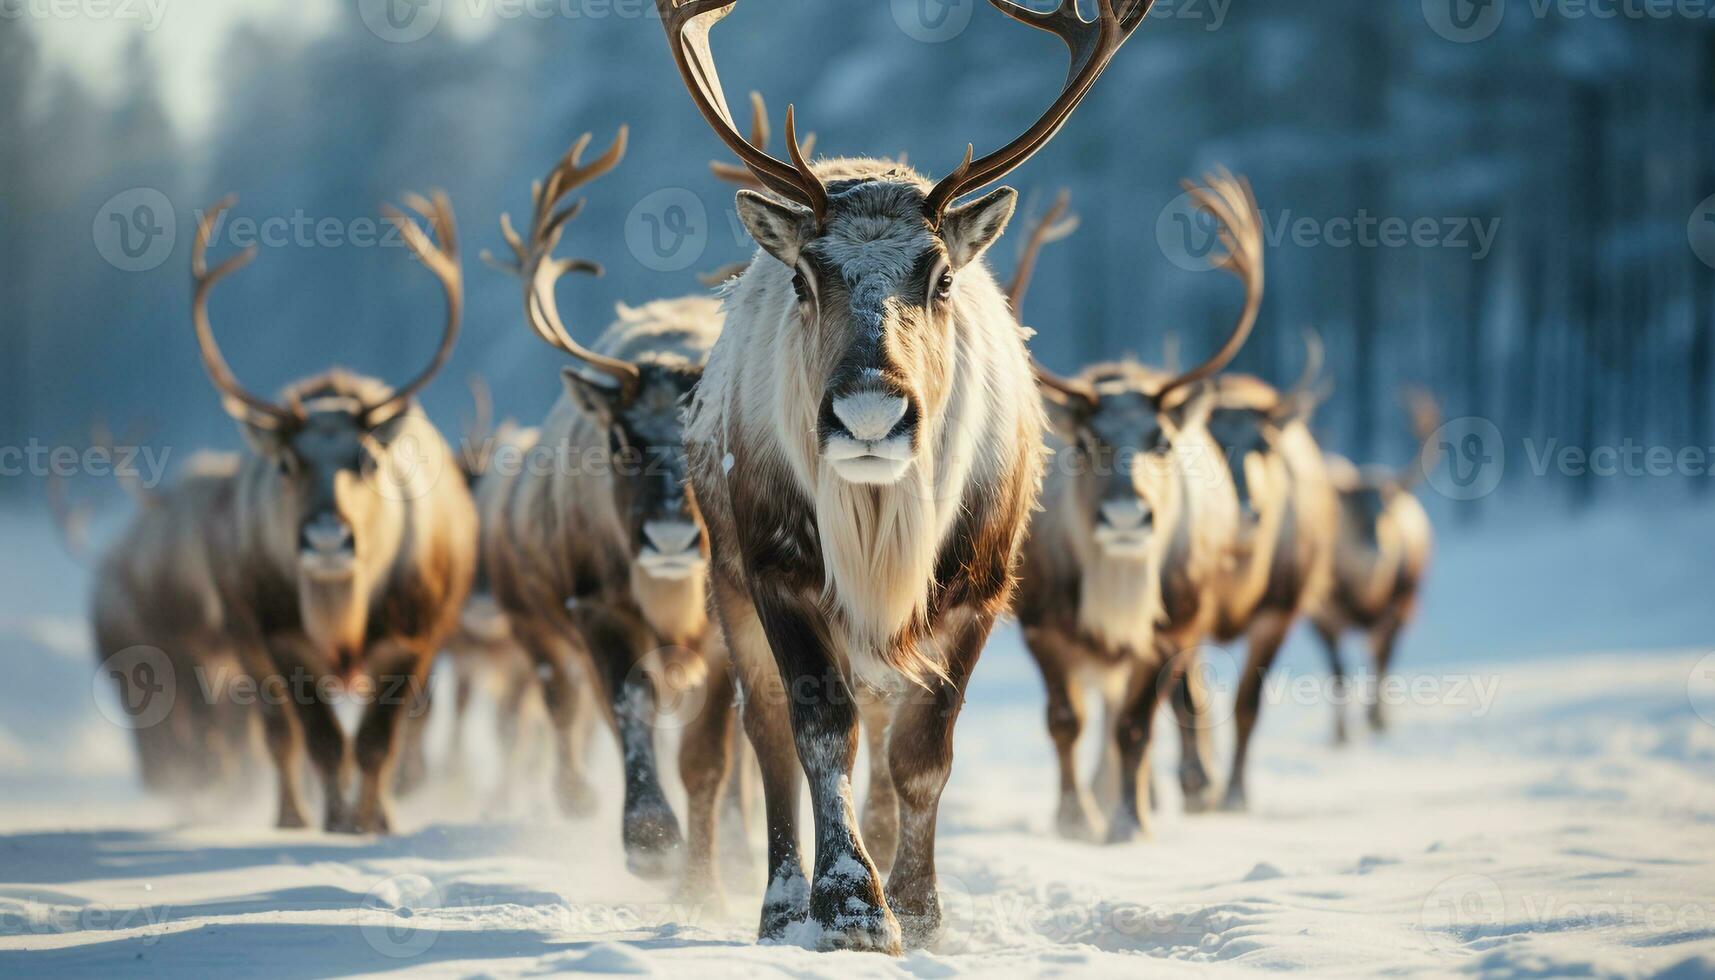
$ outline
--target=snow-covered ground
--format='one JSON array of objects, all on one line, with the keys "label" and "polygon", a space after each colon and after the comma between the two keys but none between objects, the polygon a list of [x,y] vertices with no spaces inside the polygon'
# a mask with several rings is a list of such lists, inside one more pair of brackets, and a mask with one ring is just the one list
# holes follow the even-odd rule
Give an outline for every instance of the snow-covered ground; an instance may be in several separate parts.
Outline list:
[{"label": "snow-covered ground", "polygon": [[1420,624],[1405,644],[1392,733],[1336,751],[1318,654],[1298,635],[1280,663],[1259,733],[1249,815],[1181,816],[1169,791],[1152,840],[1119,849],[1063,842],[1049,834],[1054,778],[1037,679],[1013,629],[1002,630],[984,659],[959,728],[955,771],[943,805],[939,857],[950,929],[937,948],[898,960],[753,943],[759,875],[731,876],[726,910],[677,902],[666,887],[629,877],[617,849],[617,761],[609,744],[598,747],[605,808],[591,821],[565,822],[537,807],[508,822],[482,821],[485,766],[473,765],[402,807],[403,834],[385,841],[267,830],[267,792],[226,813],[188,816],[142,797],[132,785],[127,737],[103,718],[81,617],[83,578],[39,520],[0,515],[0,522],[0,874],[0,976],[170,974],[312,977],[407,970],[445,976],[515,976],[567,971],[751,976],[1174,975],[1296,969],[1325,974],[1715,976],[1715,524],[1706,508],[1666,507],[1597,515],[1490,521],[1480,535],[1447,530]]}]

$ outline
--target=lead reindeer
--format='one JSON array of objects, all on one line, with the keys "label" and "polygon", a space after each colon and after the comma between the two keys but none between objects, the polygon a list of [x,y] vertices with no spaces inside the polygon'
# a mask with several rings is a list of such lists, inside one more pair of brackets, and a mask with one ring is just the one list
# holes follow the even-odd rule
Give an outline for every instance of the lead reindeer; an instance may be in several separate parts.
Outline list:
[{"label": "lead reindeer", "polygon": [[[476,514],[451,450],[417,405],[416,397],[449,359],[459,331],[463,294],[453,215],[444,195],[406,198],[433,228],[434,241],[399,211],[385,210],[409,248],[443,286],[447,310],[439,347],[428,366],[399,389],[339,369],[290,385],[277,402],[252,394],[240,384],[219,350],[207,311],[212,288],[255,257],[254,247],[210,270],[206,258],[211,232],[231,199],[210,209],[200,222],[193,252],[193,319],[204,366],[251,449],[228,486],[214,489],[201,523],[227,628],[247,669],[264,685],[260,702],[267,742],[279,776],[279,826],[296,828],[306,823],[299,794],[299,757],[305,747],[322,785],[327,831],[388,833],[392,829],[391,792],[402,722],[409,711],[422,709],[431,661],[455,625],[470,586],[475,563]],[[339,690],[370,701],[352,737],[342,731],[330,696]],[[356,762],[359,786],[354,807],[347,794],[348,757]]]},{"label": "lead reindeer", "polygon": [[[965,162],[936,184],[895,160],[833,159],[810,165],[797,138],[793,110],[786,110],[787,163],[746,141],[733,123],[708,42],[709,30],[737,0],[657,0],[670,46],[691,97],[710,126],[768,190],[738,192],[737,213],[761,249],[727,293],[727,324],[692,403],[686,436],[692,484],[711,534],[714,603],[739,676],[745,727],[761,761],[769,829],[769,878],[758,930],[763,939],[799,938],[823,949],[899,950],[932,942],[941,925],[933,840],[940,795],[950,772],[953,728],[972,671],[996,618],[1009,605],[1018,548],[1041,478],[1044,422],[1021,329],[982,259],[1014,213],[1016,194],[1004,188],[957,207],[953,202],[1004,177],[1052,139],[1147,13],[1151,2],[1100,0],[1098,20],[1085,21],[1070,0],[1047,14],[992,0],[1003,13],[1066,41],[1072,66],[1063,92],[1035,124],[999,152]],[[885,887],[857,826],[851,785],[860,715],[854,689],[884,702],[887,739],[882,758],[897,794],[898,844]],[[815,868],[807,881],[797,849],[799,773],[809,776],[815,830]]]},{"label": "lead reindeer", "polygon": [[[1329,470],[1338,500],[1337,536],[1334,550],[1332,586],[1310,613],[1326,652],[1336,685],[1344,686],[1346,676],[1339,650],[1340,637],[1348,630],[1364,630],[1370,641],[1377,691],[1369,711],[1370,726],[1379,733],[1387,726],[1380,690],[1391,668],[1400,632],[1415,613],[1418,593],[1431,556],[1433,533],[1428,517],[1413,491],[1439,464],[1441,449],[1431,441],[1440,425],[1440,411],[1432,395],[1415,388],[1407,394],[1414,433],[1420,448],[1413,461],[1398,471],[1378,466],[1359,468],[1338,457],[1329,457]],[[1335,698],[1337,742],[1344,742],[1347,736],[1342,698]]]},{"label": "lead reindeer", "polygon": [[580,159],[591,138],[586,134],[537,188],[528,237],[505,225],[514,260],[506,268],[523,278],[527,320],[537,335],[578,362],[562,371],[565,391],[543,425],[533,455],[559,464],[526,471],[483,491],[485,567],[513,633],[546,675],[545,697],[557,731],[558,793],[564,810],[586,813],[593,797],[581,769],[575,674],[578,664],[589,663],[598,700],[621,747],[625,772],[622,838],[632,871],[656,878],[677,871],[682,835],[659,778],[655,744],[660,684],[670,683],[680,701],[693,709],[682,737],[679,768],[690,800],[684,891],[714,895],[716,805],[727,765],[733,715],[731,670],[707,619],[707,542],[695,497],[688,492],[681,412],[723,323],[718,299],[697,295],[626,309],[591,349],[574,340],[558,313],[553,286],[568,271],[599,274],[600,267],[586,261],[554,258],[553,250],[583,202],[560,208],[563,196],[618,166],[626,148],[623,128],[611,148],[586,166]]},{"label": "lead reindeer", "polygon": [[[1218,219],[1227,253],[1215,261],[1244,282],[1245,304],[1228,339],[1213,356],[1188,372],[1170,374],[1127,362],[1092,366],[1072,379],[1038,368],[1053,429],[1054,462],[1043,494],[1043,509],[1031,526],[1015,609],[1048,692],[1048,725],[1059,763],[1061,788],[1055,826],[1062,836],[1091,840],[1097,835],[1077,774],[1075,749],[1085,721],[1085,688],[1094,687],[1107,703],[1103,771],[1098,773],[1096,797],[1111,807],[1105,839],[1119,844],[1147,831],[1147,811],[1139,796],[1148,786],[1149,747],[1160,698],[1196,667],[1197,648],[1213,628],[1220,595],[1221,575],[1236,538],[1238,507],[1233,486],[1206,426],[1215,398],[1206,382],[1232,361],[1249,337],[1260,309],[1264,280],[1261,220],[1247,184],[1224,174],[1188,188],[1198,206]],[[1201,732],[1193,729],[1179,776],[1189,805],[1195,807],[1210,786]],[[1101,786],[1110,770],[1117,776],[1117,799],[1106,801]],[[1035,256],[1027,251],[1022,280]]]}]

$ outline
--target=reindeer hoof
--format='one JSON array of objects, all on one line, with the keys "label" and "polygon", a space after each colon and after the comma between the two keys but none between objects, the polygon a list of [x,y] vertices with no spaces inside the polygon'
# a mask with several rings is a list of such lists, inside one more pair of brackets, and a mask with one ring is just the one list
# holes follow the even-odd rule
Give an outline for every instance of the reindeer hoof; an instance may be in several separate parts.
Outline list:
[{"label": "reindeer hoof", "polygon": [[687,871],[674,893],[674,900],[677,904],[692,906],[703,912],[709,912],[718,917],[726,915],[727,909],[724,892],[712,869],[705,867],[700,869]]},{"label": "reindeer hoof", "polygon": [[891,955],[901,955],[903,947],[900,925],[883,899],[877,873],[860,854],[845,854],[833,860],[831,868],[820,875],[811,891],[810,900],[811,919],[819,926],[815,944],[819,951],[845,950],[882,952]]},{"label": "reindeer hoof", "polygon": [[1335,729],[1332,742],[1336,748],[1342,748],[1347,746],[1350,742],[1349,734],[1345,726],[1342,724]]},{"label": "reindeer hoof", "polygon": [[1223,800],[1221,808],[1224,812],[1235,813],[1242,813],[1248,811],[1247,795],[1242,786],[1234,785],[1229,788]]},{"label": "reindeer hoof", "polygon": [[1064,839],[1090,843],[1094,843],[1099,839],[1092,818],[1082,800],[1076,797],[1062,798],[1056,818],[1056,833]]},{"label": "reindeer hoof", "polygon": [[561,813],[569,818],[578,819],[589,817],[595,812],[597,804],[596,794],[586,780],[579,778],[562,778],[556,786],[556,799]]},{"label": "reindeer hoof", "polygon": [[1141,839],[1148,839],[1150,835],[1148,828],[1136,817],[1129,814],[1119,814],[1110,823],[1105,842],[1109,846],[1129,844]]},{"label": "reindeer hoof", "polygon": [[1197,815],[1213,812],[1217,808],[1212,797],[1209,786],[1197,791],[1186,790],[1183,797],[1183,810],[1186,814]]},{"label": "reindeer hoof", "polygon": [[675,815],[663,805],[659,808],[640,809],[626,814],[623,834],[629,871],[638,876],[649,879],[667,878],[679,873],[681,866],[681,834]]},{"label": "reindeer hoof", "polygon": [[355,835],[363,832],[350,814],[343,812],[329,813],[324,820],[324,832],[331,834]]},{"label": "reindeer hoof", "polygon": [[942,909],[937,895],[932,892],[927,898],[917,899],[889,895],[887,903],[899,925],[903,950],[927,949],[938,939],[942,931],[943,921]]},{"label": "reindeer hoof", "polygon": [[300,806],[295,801],[290,803],[282,802],[276,824],[277,829],[297,830],[308,828],[308,822],[304,815]]},{"label": "reindeer hoof", "polygon": [[789,942],[793,928],[807,919],[810,893],[809,883],[797,867],[783,874],[777,874],[770,880],[763,902],[758,933],[760,942]]}]

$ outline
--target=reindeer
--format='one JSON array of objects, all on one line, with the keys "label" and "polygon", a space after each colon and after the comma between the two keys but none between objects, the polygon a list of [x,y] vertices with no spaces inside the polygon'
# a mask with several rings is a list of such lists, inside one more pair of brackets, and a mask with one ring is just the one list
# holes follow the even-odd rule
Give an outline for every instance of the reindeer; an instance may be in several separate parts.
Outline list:
[{"label": "reindeer", "polygon": [[514,260],[505,267],[523,279],[528,323],[537,335],[578,362],[562,371],[565,391],[543,425],[534,456],[555,461],[483,489],[485,567],[513,635],[544,672],[546,701],[558,735],[556,793],[564,810],[576,815],[589,811],[594,797],[581,770],[575,665],[588,663],[601,706],[622,750],[626,779],[621,836],[632,872],[650,878],[673,873],[684,841],[660,782],[655,747],[659,686],[670,682],[679,698],[696,709],[683,733],[679,767],[690,801],[683,887],[687,893],[715,899],[715,805],[727,767],[734,698],[728,660],[707,624],[707,541],[697,501],[686,486],[681,409],[699,379],[723,321],[718,298],[701,295],[625,308],[592,349],[575,342],[558,312],[553,287],[565,272],[601,274],[595,263],[552,256],[564,230],[583,202],[558,209],[563,196],[616,167],[625,152],[627,130],[622,127],[611,148],[586,166],[581,159],[591,137],[585,134],[534,191],[534,212],[527,239],[503,221]]},{"label": "reindeer", "polygon": [[[1332,566],[1332,585],[1309,615],[1323,644],[1336,685],[1344,686],[1346,678],[1338,644],[1345,630],[1364,630],[1369,636],[1378,691],[1367,715],[1373,731],[1386,731],[1386,720],[1379,692],[1382,681],[1389,675],[1400,632],[1415,613],[1418,592],[1432,553],[1432,526],[1414,490],[1439,465],[1440,447],[1433,444],[1433,436],[1440,425],[1440,410],[1431,394],[1414,388],[1406,395],[1419,451],[1410,464],[1397,471],[1377,466],[1359,468],[1341,457],[1329,456],[1328,468],[1338,501],[1337,535]],[[1347,736],[1342,699],[1336,697],[1336,742],[1344,742]]]},{"label": "reindeer", "polygon": [[[235,474],[208,502],[198,524],[207,543],[217,602],[245,667],[263,684],[260,702],[267,744],[279,778],[279,826],[305,825],[298,784],[300,748],[306,747],[323,789],[327,831],[390,833],[392,783],[402,718],[420,708],[433,656],[454,627],[468,592],[475,564],[476,516],[469,492],[457,475],[453,453],[414,400],[450,358],[462,313],[462,285],[453,215],[443,194],[431,200],[410,196],[406,201],[431,224],[435,240],[397,209],[384,211],[407,245],[442,285],[448,309],[440,344],[429,365],[399,389],[337,369],[288,386],[278,402],[252,394],[234,376],[215,340],[207,306],[213,287],[254,259],[253,247],[210,269],[207,254],[212,228],[233,201],[229,198],[203,214],[193,248],[193,320],[204,367],[251,449]],[[339,690],[371,700],[352,739],[343,734],[331,703]],[[349,751],[360,774],[355,808],[346,795]]]},{"label": "reindeer", "polygon": [[[1095,365],[1070,379],[1037,367],[1052,427],[1053,465],[1044,491],[1042,511],[1031,524],[1015,609],[1048,693],[1048,726],[1060,766],[1060,795],[1055,829],[1070,839],[1095,839],[1096,832],[1077,777],[1075,752],[1084,721],[1084,689],[1093,685],[1105,701],[1104,764],[1095,781],[1098,802],[1111,807],[1106,841],[1123,843],[1147,831],[1146,808],[1139,806],[1139,786],[1146,786],[1154,719],[1161,696],[1193,671],[1197,649],[1215,625],[1223,566],[1236,537],[1236,494],[1206,425],[1215,400],[1207,381],[1230,363],[1248,339],[1260,310],[1264,281],[1261,223],[1248,184],[1225,174],[1206,178],[1207,186],[1185,185],[1199,206],[1219,220],[1226,253],[1216,263],[1245,283],[1245,305],[1227,341],[1213,356],[1188,372],[1170,374],[1129,362]],[[1205,743],[1193,731],[1180,775],[1189,807],[1209,789]],[[1020,277],[1026,285],[1035,255],[1027,250]],[[1118,775],[1117,801],[1109,787],[1110,773]],[[1052,229],[1063,204],[1042,222]],[[1052,233],[1033,236],[1033,243],[1052,239]],[[1013,294],[1022,303],[1022,283]]]},{"label": "reindeer", "polygon": [[[1220,577],[1219,602],[1214,638],[1223,644],[1246,638],[1249,651],[1236,694],[1236,733],[1233,761],[1222,806],[1229,810],[1245,809],[1248,750],[1260,711],[1262,685],[1295,618],[1318,602],[1327,585],[1332,552],[1335,507],[1321,452],[1309,428],[1308,420],[1325,395],[1317,389],[1324,353],[1318,337],[1307,334],[1307,364],[1299,381],[1285,392],[1249,375],[1229,374],[1219,377],[1208,429],[1229,468],[1239,504],[1239,529],[1233,552]],[[1208,730],[1199,720],[1205,697],[1190,679],[1175,692],[1174,704],[1187,737]]]},{"label": "reindeer", "polygon": [[[937,184],[895,159],[806,160],[790,106],[784,121],[789,163],[772,156],[739,134],[721,88],[707,34],[738,0],[656,0],[672,52],[695,107],[768,192],[738,191],[736,212],[761,249],[726,295],[727,322],[690,407],[686,438],[692,484],[711,536],[713,602],[738,673],[745,729],[761,761],[769,830],[769,880],[759,920],[763,940],[814,934],[816,947],[898,951],[932,942],[941,922],[934,858],[935,815],[951,766],[952,732],[968,680],[996,618],[1009,604],[1019,543],[1041,479],[1044,418],[1036,399],[1025,337],[982,258],[1013,216],[1017,193],[1005,187],[956,207],[954,202],[1003,178],[1051,140],[1144,17],[1151,2],[1101,0],[1097,21],[1085,21],[1070,0],[1049,14],[991,0],[1004,14],[1064,39],[1073,55],[1069,79],[1049,111],[1003,150],[962,164]],[[885,889],[854,814],[851,783],[861,713],[886,730],[886,747],[871,762],[887,769],[896,802],[897,839],[871,845],[891,870]],[[813,876],[806,880],[798,852],[796,813],[800,771],[809,780],[817,841]],[[875,704],[863,711],[855,687]]]},{"label": "reindeer", "polygon": [[[95,649],[103,660],[132,649],[147,648],[150,653],[114,677],[124,701],[172,694],[172,708],[159,724],[139,726],[133,731],[144,788],[174,797],[232,786],[244,770],[250,748],[253,712],[235,700],[204,694],[242,672],[217,580],[227,562],[207,528],[232,512],[240,459],[234,454],[200,453],[190,459],[173,485],[137,496],[138,510],[95,566],[91,610]],[[147,711],[147,699],[135,703]]]}]

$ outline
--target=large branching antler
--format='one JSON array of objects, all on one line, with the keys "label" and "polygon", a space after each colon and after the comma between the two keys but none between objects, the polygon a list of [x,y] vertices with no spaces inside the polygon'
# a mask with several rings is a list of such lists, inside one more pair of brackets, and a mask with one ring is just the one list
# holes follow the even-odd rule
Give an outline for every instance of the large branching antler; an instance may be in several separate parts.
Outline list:
[{"label": "large branching antler", "polygon": [[455,218],[449,199],[444,192],[436,191],[429,197],[408,193],[403,199],[407,206],[427,221],[433,233],[432,240],[417,224],[398,209],[388,205],[383,206],[383,214],[399,231],[408,247],[424,266],[432,272],[442,285],[446,302],[446,316],[440,344],[429,364],[414,378],[378,404],[366,406],[364,414],[368,419],[385,420],[406,407],[416,396],[446,365],[455,346],[462,320],[463,288]]},{"label": "large branching antler", "polygon": [[[1061,129],[1121,47],[1144,20],[1155,0],[1097,0],[1097,18],[1086,22],[1077,10],[1078,0],[1062,0],[1053,12],[1037,12],[1010,0],[989,0],[999,11],[1031,27],[1057,35],[1067,45],[1070,57],[1067,81],[1050,107],[1022,134],[996,152],[974,160],[974,145],[968,145],[963,163],[935,186],[925,201],[924,214],[931,227],[938,230],[949,207],[957,199],[1003,178],[1045,146]],[[828,192],[807,162],[808,153],[797,139],[793,106],[786,111],[786,140],[790,162],[783,162],[740,134],[723,92],[708,39],[712,26],[730,13],[739,0],[656,0],[676,63],[686,87],[708,124],[766,189],[811,209],[819,225],[826,221]]]},{"label": "large branching antler", "polygon": [[1205,177],[1203,186],[1186,181],[1184,187],[1195,203],[1219,222],[1219,238],[1226,252],[1212,260],[1213,267],[1226,270],[1242,281],[1246,291],[1245,305],[1233,330],[1221,348],[1200,365],[1175,377],[1160,389],[1155,396],[1158,403],[1164,403],[1171,393],[1214,376],[1227,367],[1247,342],[1260,313],[1264,292],[1264,244],[1260,212],[1248,181],[1235,177],[1224,169]]},{"label": "large branching antler", "polygon": [[216,343],[208,311],[208,302],[214,286],[255,259],[258,247],[252,245],[210,270],[207,263],[207,253],[214,227],[236,201],[236,196],[230,195],[204,211],[200,219],[192,253],[193,293],[192,316],[201,358],[213,384],[230,403],[245,408],[252,423],[265,428],[280,429],[296,423],[297,412],[249,392],[237,379]]},{"label": "large branching antler", "polygon": [[574,190],[612,171],[624,157],[628,142],[628,127],[621,125],[611,146],[596,159],[584,164],[582,158],[594,136],[584,132],[542,181],[532,184],[533,208],[528,237],[520,236],[507,213],[501,219],[503,233],[514,257],[512,262],[499,262],[486,252],[482,257],[491,265],[518,276],[523,282],[527,322],[542,340],[613,380],[626,400],[635,395],[641,375],[635,364],[594,352],[575,341],[559,314],[555,291],[559,279],[572,271],[598,277],[605,273],[600,264],[583,259],[555,258],[553,254],[568,224],[580,214],[587,201],[580,199],[562,207],[561,202]]},{"label": "large branching antler", "polygon": [[712,26],[730,13],[739,0],[655,0],[677,65],[686,87],[706,121],[766,190],[811,209],[819,226],[825,222],[829,203],[826,188],[807,162],[808,153],[797,137],[794,106],[788,105],[785,117],[785,132],[790,164],[774,157],[739,133],[722,88],[708,38]]},{"label": "large branching antler", "polygon": [[1076,214],[1069,214],[1070,190],[1063,189],[1058,192],[1052,205],[1035,223],[1021,250],[1014,275],[1007,289],[1010,304],[1015,316],[1022,317],[1023,302],[1028,292],[1041,251],[1045,245],[1065,239],[1077,230],[1081,220]]},{"label": "large branching antler", "polygon": [[1097,19],[1086,22],[1078,10],[1078,0],[1061,0],[1052,12],[1038,12],[1011,0],[989,0],[997,9],[1020,23],[1058,36],[1068,47],[1070,59],[1067,81],[1051,106],[1022,134],[998,151],[973,161],[974,146],[968,146],[963,163],[935,185],[924,206],[930,224],[937,229],[952,202],[1005,177],[1049,143],[1061,129],[1122,46],[1145,19],[1155,0],[1097,0]]},{"label": "large branching antler", "polygon": [[[364,418],[383,421],[405,406],[446,364],[457,338],[462,315],[462,276],[459,265],[455,221],[447,195],[436,191],[431,199],[407,194],[406,203],[429,222],[434,239],[396,209],[384,205],[383,214],[398,228],[408,247],[441,283],[446,294],[447,315],[440,345],[429,366],[378,404],[363,406]],[[250,392],[238,381],[215,341],[207,307],[212,287],[256,258],[255,245],[209,270],[206,255],[215,224],[237,199],[231,195],[205,211],[200,220],[192,254],[193,282],[193,322],[204,367],[218,390],[231,402],[246,409],[246,416],[252,424],[277,430],[291,428],[303,419],[300,405],[281,406]]]},{"label": "large branching antler", "polygon": [[[767,187],[747,166],[713,159],[709,165],[712,173],[719,179],[728,183],[758,191],[768,191]],[[750,94],[752,113],[751,127],[747,142],[759,149],[767,151],[771,138],[771,130],[765,101],[761,93],[753,90]],[[800,152],[807,160],[813,152],[817,136],[810,132],[801,139]]]}]

